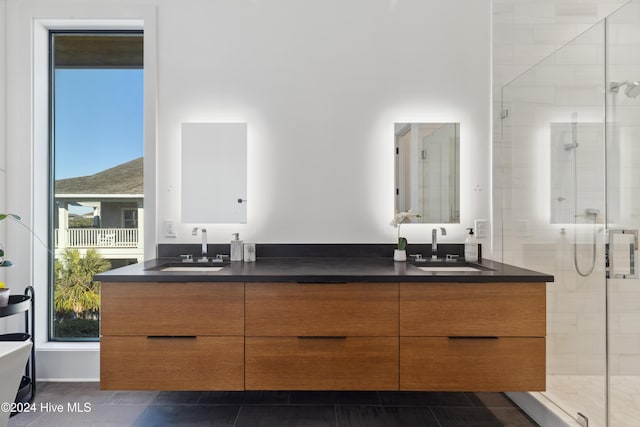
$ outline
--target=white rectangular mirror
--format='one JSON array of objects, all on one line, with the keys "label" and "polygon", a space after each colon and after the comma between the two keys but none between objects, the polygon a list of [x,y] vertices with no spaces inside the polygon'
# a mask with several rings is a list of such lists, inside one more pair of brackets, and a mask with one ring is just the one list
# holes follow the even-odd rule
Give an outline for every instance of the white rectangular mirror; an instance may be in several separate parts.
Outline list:
[{"label": "white rectangular mirror", "polygon": [[246,199],[247,185],[247,123],[182,123],[182,222],[203,224],[216,223],[246,223],[247,219]]},{"label": "white rectangular mirror", "polygon": [[410,221],[416,223],[460,223],[460,148],[459,123],[395,123],[395,212],[405,212],[410,209],[421,216]]}]

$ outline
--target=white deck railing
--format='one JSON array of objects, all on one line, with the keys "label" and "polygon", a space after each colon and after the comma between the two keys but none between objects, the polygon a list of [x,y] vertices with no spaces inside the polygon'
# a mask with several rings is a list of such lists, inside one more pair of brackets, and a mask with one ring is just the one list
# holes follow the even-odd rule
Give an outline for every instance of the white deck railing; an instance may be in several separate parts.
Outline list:
[{"label": "white deck railing", "polygon": [[139,246],[138,235],[138,229],[124,228],[74,228],[65,230],[66,236],[60,236],[60,230],[56,228],[55,239],[55,247],[84,248],[136,248]]}]

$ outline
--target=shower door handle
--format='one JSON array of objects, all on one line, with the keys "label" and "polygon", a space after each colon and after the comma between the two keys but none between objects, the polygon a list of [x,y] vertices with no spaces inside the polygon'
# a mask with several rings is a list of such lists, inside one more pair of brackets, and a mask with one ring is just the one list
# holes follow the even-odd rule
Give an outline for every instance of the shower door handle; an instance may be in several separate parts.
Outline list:
[{"label": "shower door handle", "polygon": [[[606,278],[623,279],[635,279],[639,278],[636,263],[636,255],[638,251],[638,230],[630,229],[609,229],[607,232],[607,239],[605,247],[605,262]],[[614,243],[615,235],[631,235],[633,241],[629,245],[629,273],[619,273],[615,271],[614,262]]]}]

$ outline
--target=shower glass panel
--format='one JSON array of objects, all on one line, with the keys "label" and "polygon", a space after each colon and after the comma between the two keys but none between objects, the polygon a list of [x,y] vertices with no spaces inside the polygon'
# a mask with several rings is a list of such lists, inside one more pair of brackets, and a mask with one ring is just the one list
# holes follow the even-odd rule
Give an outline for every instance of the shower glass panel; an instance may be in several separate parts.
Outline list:
[{"label": "shower glass panel", "polygon": [[[607,79],[606,83],[607,105],[607,218],[609,233],[610,274],[607,280],[608,304],[609,427],[630,427],[640,425],[640,280],[638,276],[638,265],[631,266],[633,258],[638,263],[637,240],[633,233],[640,229],[640,95],[640,11],[640,1],[632,1],[607,18]],[[636,270],[632,275],[631,267]]]},{"label": "shower glass panel", "polygon": [[542,394],[548,406],[555,405],[582,424],[591,427],[637,427],[640,423],[640,262],[638,258],[638,231],[640,227],[640,0],[633,0],[503,88],[502,138],[495,159],[501,167],[500,187],[496,193],[502,195],[502,244],[504,261],[553,274],[556,282],[548,285],[547,390]]},{"label": "shower glass panel", "polygon": [[588,418],[590,427],[606,427],[607,405],[605,246],[606,236],[605,145],[605,96],[603,87],[605,79],[605,25],[602,21],[503,88],[502,140],[497,161],[501,168],[502,220],[502,254],[504,262],[553,274],[556,281],[547,286],[547,387],[541,399],[549,405],[555,405],[577,421],[583,416]]}]

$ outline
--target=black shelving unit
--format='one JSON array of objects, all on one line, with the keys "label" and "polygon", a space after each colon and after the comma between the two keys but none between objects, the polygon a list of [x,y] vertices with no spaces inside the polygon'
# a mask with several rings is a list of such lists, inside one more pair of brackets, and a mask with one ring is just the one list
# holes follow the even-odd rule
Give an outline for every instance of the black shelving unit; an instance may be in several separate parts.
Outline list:
[{"label": "black shelving unit", "polygon": [[[0,341],[32,341],[31,353],[26,365],[16,397],[15,403],[32,403],[35,397],[36,392],[35,369],[35,340],[34,335],[35,313],[34,307],[35,301],[34,290],[32,286],[28,286],[25,290],[24,295],[10,295],[7,307],[0,307],[0,318],[14,315],[24,313],[25,327],[24,332],[0,334]],[[15,415],[15,412],[10,415]]]}]

